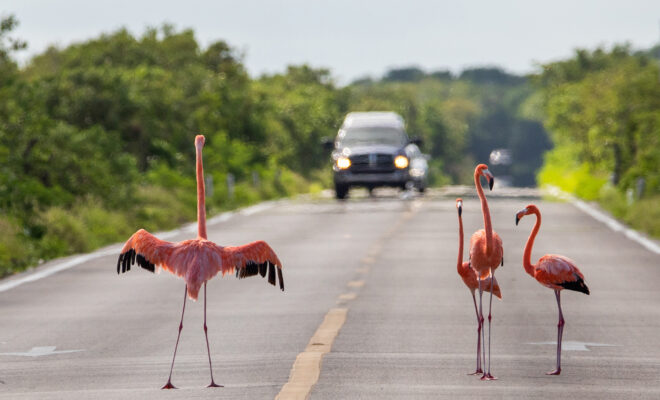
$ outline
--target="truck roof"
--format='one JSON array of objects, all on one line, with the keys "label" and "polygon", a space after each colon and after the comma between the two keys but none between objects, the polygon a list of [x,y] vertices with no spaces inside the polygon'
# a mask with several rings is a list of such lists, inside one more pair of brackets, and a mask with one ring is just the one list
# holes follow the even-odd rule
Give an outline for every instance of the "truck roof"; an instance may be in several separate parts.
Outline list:
[{"label": "truck roof", "polygon": [[394,112],[350,112],[345,118],[341,128],[346,129],[352,127],[377,126],[383,126],[397,128],[404,130],[405,124],[403,118],[398,114]]}]

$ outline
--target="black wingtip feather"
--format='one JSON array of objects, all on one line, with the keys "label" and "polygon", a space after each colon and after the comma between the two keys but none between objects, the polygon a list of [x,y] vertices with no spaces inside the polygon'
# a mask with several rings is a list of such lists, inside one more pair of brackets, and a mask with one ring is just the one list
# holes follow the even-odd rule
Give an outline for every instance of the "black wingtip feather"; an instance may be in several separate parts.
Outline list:
[{"label": "black wingtip feather", "polygon": [[155,265],[147,260],[145,257],[140,254],[136,254],[136,260],[138,264],[141,268],[145,269],[151,272],[155,272]]},{"label": "black wingtip feather", "polygon": [[590,290],[581,278],[578,278],[576,281],[564,282],[560,284],[564,289],[571,290],[584,293],[588,295],[590,294]]},{"label": "black wingtip feather", "polygon": [[142,268],[147,270],[153,273],[155,272],[155,264],[152,263],[143,256],[141,254],[137,254],[134,249],[130,249],[124,253],[120,254],[118,259],[117,266],[117,273],[124,273],[131,270],[131,265],[137,264]]},{"label": "black wingtip feather", "polygon": [[[278,279],[279,281],[279,286],[282,291],[284,291],[284,285],[282,271],[274,264],[269,261],[266,261],[262,263],[257,263],[253,261],[249,261],[242,267],[236,268],[236,276],[239,280],[245,278],[259,274],[264,278],[268,273],[268,282],[275,287]],[[275,274],[277,269],[277,275]]]},{"label": "black wingtip feather", "polygon": [[268,263],[268,281],[271,285],[275,286],[276,285],[275,268],[276,268],[275,265],[269,262]]},{"label": "black wingtip feather", "polygon": [[236,269],[236,278],[242,279],[256,275],[261,273],[262,269],[264,272],[261,276],[265,275],[266,263],[259,264],[252,261],[249,261],[245,266]]},{"label": "black wingtip feather", "polygon": [[283,292],[284,290],[284,285],[282,272],[281,268],[277,268],[278,277],[280,285],[280,288]]}]

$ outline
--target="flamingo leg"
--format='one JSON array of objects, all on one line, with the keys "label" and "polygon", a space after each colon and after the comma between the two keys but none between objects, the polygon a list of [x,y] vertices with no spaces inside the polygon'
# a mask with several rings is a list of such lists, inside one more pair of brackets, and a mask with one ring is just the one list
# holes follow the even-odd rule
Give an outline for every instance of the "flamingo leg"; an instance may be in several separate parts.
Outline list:
[{"label": "flamingo leg", "polygon": [[481,366],[481,332],[482,328],[483,320],[480,316],[477,305],[474,291],[472,291],[472,295],[478,324],[477,337],[478,338],[477,345],[477,356],[476,371],[468,375],[475,375],[483,373]]},{"label": "flamingo leg", "polygon": [[223,385],[219,385],[214,382],[212,368],[209,343],[208,339],[206,319],[206,290],[207,284],[205,281],[204,286],[204,326],[203,326],[205,334],[209,361],[210,372],[211,378],[211,383],[206,387],[223,387]]},{"label": "flamingo leg", "polygon": [[179,341],[181,332],[183,327],[183,323],[182,325],[184,315],[187,295],[187,284],[184,290],[184,299],[182,311],[181,319],[178,331],[177,339],[174,351],[169,377],[167,383],[160,389],[177,389],[171,382],[171,378],[175,359]]},{"label": "flamingo leg", "polygon": [[[485,343],[485,331],[483,328],[483,320],[484,322],[483,313],[482,298],[483,290],[481,286],[482,281],[478,276],[478,287],[480,300],[479,303],[479,319],[481,327],[481,352],[483,359],[482,367],[485,367],[486,362]],[[482,380],[485,375],[486,374],[482,375]],[[482,373],[484,372],[482,368]]]},{"label": "flamingo leg", "polygon": [[555,295],[557,300],[559,316],[558,325],[557,348],[557,354],[556,369],[545,374],[549,375],[559,375],[561,372],[561,346],[563,333],[563,329],[565,322],[564,320],[560,302],[560,291],[555,289]]},{"label": "flamingo leg", "polygon": [[[494,281],[494,274],[491,268],[490,275],[491,280],[490,293],[489,311],[488,318],[489,323],[488,358],[488,368],[486,373],[485,368],[485,361],[484,364],[484,374],[481,379],[484,380],[496,380],[497,378],[491,375],[490,370],[491,348],[491,327],[492,313],[491,315],[492,309],[492,296]],[[485,353],[485,348],[484,351]]]},{"label": "flamingo leg", "polygon": [[489,312],[488,318],[489,324],[489,330],[488,353],[488,371],[487,375],[489,380],[496,380],[497,378],[490,374],[491,351],[491,320],[492,302],[494,287],[495,278],[494,277],[494,273],[491,269],[491,284],[490,289]]}]

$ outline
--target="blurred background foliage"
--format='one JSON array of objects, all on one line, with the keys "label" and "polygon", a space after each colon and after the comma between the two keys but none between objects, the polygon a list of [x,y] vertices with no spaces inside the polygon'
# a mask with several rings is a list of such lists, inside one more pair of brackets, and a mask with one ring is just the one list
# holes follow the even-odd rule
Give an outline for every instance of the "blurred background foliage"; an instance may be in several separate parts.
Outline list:
[{"label": "blurred background foliage", "polygon": [[428,72],[414,66],[391,69],[378,79],[367,77],[339,87],[329,70],[300,64],[278,74],[250,77],[244,67],[241,54],[222,40],[201,49],[192,30],[177,30],[169,25],[148,29],[139,37],[123,29],[63,48],[51,47],[19,68],[11,55],[27,46],[11,33],[19,21],[10,16],[0,20],[0,277],[50,258],[88,250],[123,240],[140,227],[150,230],[168,229],[195,219],[194,135],[206,135],[205,172],[214,185],[206,203],[211,214],[264,200],[331,188],[329,158],[320,143],[323,137],[334,137],[347,111],[395,110],[405,118],[409,134],[423,139],[422,151],[431,155],[431,184],[470,184],[475,163],[488,161],[492,149],[509,149],[512,165],[491,165],[494,172],[518,186],[535,186],[539,169],[541,183],[555,185],[589,199],[608,199],[619,216],[632,218],[629,189],[639,187],[639,178],[644,178],[643,200],[651,198],[660,190],[658,135],[660,122],[657,63],[652,52],[634,52],[628,47],[578,52],[571,59],[542,66],[540,73],[532,77],[515,76],[495,67],[470,68],[456,74],[443,70]]},{"label": "blurred background foliage", "polygon": [[658,65],[658,47],[645,51],[635,51],[624,44],[609,49],[577,50],[572,58],[542,66],[542,71],[533,78],[534,84],[540,94],[544,123],[551,135],[554,148],[545,155],[544,164],[539,176],[540,184],[551,184],[585,199],[598,201],[606,209],[632,226],[660,237],[660,69]]}]

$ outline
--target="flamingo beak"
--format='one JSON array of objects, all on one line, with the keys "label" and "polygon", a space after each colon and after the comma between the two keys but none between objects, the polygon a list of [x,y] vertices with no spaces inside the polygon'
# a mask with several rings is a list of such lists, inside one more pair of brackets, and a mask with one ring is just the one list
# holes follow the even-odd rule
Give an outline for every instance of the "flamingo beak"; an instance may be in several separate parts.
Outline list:
[{"label": "flamingo beak", "polygon": [[484,176],[487,178],[489,186],[489,190],[490,188],[491,192],[494,185],[494,177],[492,173],[487,169],[486,168],[483,172]]},{"label": "flamingo beak", "polygon": [[527,212],[527,208],[526,208],[516,213],[516,224],[517,226],[519,222],[522,218]]},{"label": "flamingo beak", "polygon": [[459,217],[462,216],[462,205],[459,205],[458,208],[458,213]]},{"label": "flamingo beak", "polygon": [[517,226],[521,218],[520,219],[519,214],[516,214],[516,226]]}]

